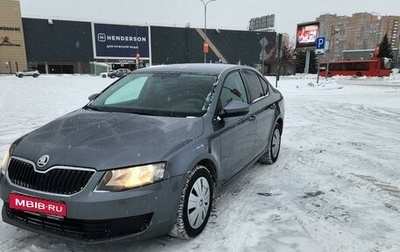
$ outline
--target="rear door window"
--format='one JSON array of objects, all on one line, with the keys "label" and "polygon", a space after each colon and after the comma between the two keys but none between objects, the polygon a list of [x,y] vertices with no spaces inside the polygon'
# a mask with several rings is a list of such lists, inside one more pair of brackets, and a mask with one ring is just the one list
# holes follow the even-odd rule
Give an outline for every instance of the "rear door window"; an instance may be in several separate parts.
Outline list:
[{"label": "rear door window", "polygon": [[261,78],[255,72],[248,70],[244,70],[243,73],[246,79],[249,91],[250,97],[252,102],[256,101],[257,99],[265,96],[268,92],[268,86],[266,82],[261,80]]}]

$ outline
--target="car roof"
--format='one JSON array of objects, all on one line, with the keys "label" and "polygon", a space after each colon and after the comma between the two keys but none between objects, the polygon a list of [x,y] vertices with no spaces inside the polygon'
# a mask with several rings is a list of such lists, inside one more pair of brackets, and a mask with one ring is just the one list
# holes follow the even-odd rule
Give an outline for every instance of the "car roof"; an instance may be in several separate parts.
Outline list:
[{"label": "car roof", "polygon": [[171,72],[188,73],[209,74],[214,75],[218,75],[222,72],[228,69],[232,70],[237,69],[248,68],[240,65],[226,64],[222,64],[202,63],[186,63],[184,64],[177,64],[163,65],[153,66],[136,70],[135,73],[142,73],[165,72]]}]

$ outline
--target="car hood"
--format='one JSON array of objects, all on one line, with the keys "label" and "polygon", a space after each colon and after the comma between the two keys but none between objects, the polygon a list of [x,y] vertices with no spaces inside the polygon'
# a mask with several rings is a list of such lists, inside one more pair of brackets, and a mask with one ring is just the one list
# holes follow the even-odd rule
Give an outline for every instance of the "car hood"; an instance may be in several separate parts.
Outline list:
[{"label": "car hood", "polygon": [[51,122],[28,134],[19,141],[13,152],[14,156],[25,158],[35,163],[44,155],[49,155],[49,161],[46,166],[37,169],[45,170],[54,165],[85,167],[91,167],[100,170],[163,161],[166,157],[203,133],[203,118],[190,118],[160,117],[123,113],[102,112],[78,110]]}]

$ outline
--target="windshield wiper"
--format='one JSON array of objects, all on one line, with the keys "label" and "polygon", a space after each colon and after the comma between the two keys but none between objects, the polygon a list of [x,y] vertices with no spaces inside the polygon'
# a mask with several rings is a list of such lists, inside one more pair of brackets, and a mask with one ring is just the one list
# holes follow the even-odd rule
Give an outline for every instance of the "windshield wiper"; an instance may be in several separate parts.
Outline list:
[{"label": "windshield wiper", "polygon": [[87,105],[82,108],[86,110],[100,111],[101,111],[101,110],[97,108],[90,105]]}]

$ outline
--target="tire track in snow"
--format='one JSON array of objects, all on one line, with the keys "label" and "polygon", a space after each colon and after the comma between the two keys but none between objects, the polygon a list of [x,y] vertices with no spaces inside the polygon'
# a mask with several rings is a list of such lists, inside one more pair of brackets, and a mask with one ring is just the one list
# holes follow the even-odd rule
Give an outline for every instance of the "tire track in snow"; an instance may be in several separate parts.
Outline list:
[{"label": "tire track in snow", "polygon": [[[384,108],[370,108],[363,105],[332,103],[316,106],[311,103],[301,107],[302,115],[307,115],[308,122],[303,123],[304,118],[300,118],[301,124],[308,130],[302,129],[296,130],[296,127],[287,127],[286,133],[292,129],[289,142],[297,146],[297,142],[310,143],[315,145],[306,147],[303,152],[299,152],[292,157],[296,160],[288,165],[295,171],[296,166],[307,165],[311,167],[319,165],[320,170],[315,169],[316,178],[321,173],[331,172],[332,180],[326,181],[322,184],[315,179],[308,184],[314,184],[316,188],[320,188],[324,191],[330,192],[329,188],[333,188],[327,201],[327,194],[302,205],[301,202],[289,206],[295,214],[298,221],[325,251],[342,251],[357,245],[357,236],[364,231],[362,227],[357,231],[353,231],[346,221],[353,222],[354,217],[354,206],[358,200],[359,195],[352,195],[351,188],[356,187],[348,180],[336,181],[337,173],[346,178],[355,167],[357,172],[364,171],[372,172],[366,167],[361,167],[356,164],[361,159],[369,160],[371,156],[363,156],[376,152],[377,137],[374,133],[383,125],[392,130],[391,132],[384,132],[383,137],[384,141],[398,141],[399,131],[398,123],[400,115],[397,110]],[[372,162],[376,162],[375,167],[399,167],[389,160],[380,160],[379,152]],[[387,173],[383,168],[377,175],[393,180],[392,173],[398,174],[398,169],[391,169]],[[380,211],[384,212],[388,209],[393,211],[399,208],[384,202],[387,200],[381,199]],[[391,151],[384,156],[390,157],[394,154],[398,156],[398,151],[385,149],[381,151]],[[391,223],[384,223],[382,229],[396,228]],[[342,129],[341,135],[332,135],[328,132],[338,132],[337,128]],[[305,175],[301,174],[297,176],[310,179],[309,174]],[[371,239],[366,243],[371,243],[372,248],[376,239]],[[397,188],[388,187],[397,192]],[[375,196],[379,202],[380,195]],[[360,224],[356,217],[354,222]],[[361,247],[364,241],[358,243]],[[332,223],[332,221],[339,221],[339,223]],[[347,190],[342,190],[341,185]],[[340,220],[346,220],[343,224]],[[386,239],[380,239],[377,243]],[[350,165],[344,167],[345,163]],[[366,193],[361,190],[361,194]],[[348,203],[353,204],[348,207]],[[287,122],[286,126],[291,124]]]}]

